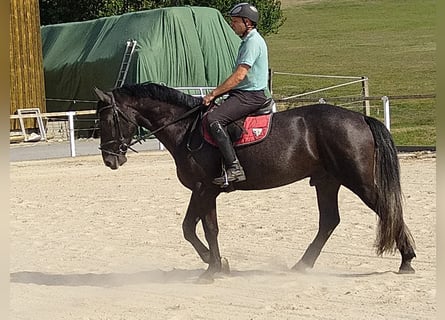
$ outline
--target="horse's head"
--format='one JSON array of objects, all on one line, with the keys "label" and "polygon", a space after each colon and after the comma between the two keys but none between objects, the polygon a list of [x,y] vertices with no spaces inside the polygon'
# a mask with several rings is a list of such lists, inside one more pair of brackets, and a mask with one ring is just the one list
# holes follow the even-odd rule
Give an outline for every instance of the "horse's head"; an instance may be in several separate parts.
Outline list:
[{"label": "horse's head", "polygon": [[132,116],[128,114],[128,107],[124,106],[119,106],[115,100],[112,92],[106,93],[95,87],[95,92],[99,99],[97,106],[97,115],[99,119],[100,137],[100,148],[102,152],[102,157],[105,165],[114,170],[117,169],[127,161],[126,154],[131,145],[132,138],[137,129],[137,125]]}]

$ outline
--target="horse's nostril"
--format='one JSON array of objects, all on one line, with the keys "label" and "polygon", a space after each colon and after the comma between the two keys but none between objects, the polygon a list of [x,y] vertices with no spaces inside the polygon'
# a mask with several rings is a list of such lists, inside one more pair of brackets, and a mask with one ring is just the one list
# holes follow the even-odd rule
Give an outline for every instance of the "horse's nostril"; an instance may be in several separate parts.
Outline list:
[{"label": "horse's nostril", "polygon": [[113,162],[109,160],[105,160],[104,162],[106,166],[111,167],[113,163],[111,163]]}]

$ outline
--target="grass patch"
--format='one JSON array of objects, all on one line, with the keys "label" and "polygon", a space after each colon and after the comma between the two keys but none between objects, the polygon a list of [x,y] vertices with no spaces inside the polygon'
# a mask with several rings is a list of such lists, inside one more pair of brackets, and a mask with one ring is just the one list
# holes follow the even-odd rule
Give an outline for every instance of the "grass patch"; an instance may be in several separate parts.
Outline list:
[{"label": "grass patch", "polygon": [[[369,78],[369,90],[371,96],[425,94],[434,93],[436,86],[436,2],[431,0],[422,1],[418,0],[390,1],[339,0],[341,1],[294,1],[283,6],[285,15],[287,19],[279,33],[266,38],[269,48],[270,67],[276,72],[330,75],[365,76]],[[436,103],[434,99],[425,100],[391,100],[391,130],[397,145],[436,145],[435,114]],[[349,80],[312,78],[273,74],[273,93],[276,98],[298,94],[341,83]],[[360,83],[317,94],[313,98],[324,97],[329,103],[329,97],[351,97],[360,95],[362,89]],[[381,105],[381,101],[372,101],[377,109]],[[379,114],[383,119],[383,111],[379,110]],[[361,102],[355,108],[361,109]]]}]

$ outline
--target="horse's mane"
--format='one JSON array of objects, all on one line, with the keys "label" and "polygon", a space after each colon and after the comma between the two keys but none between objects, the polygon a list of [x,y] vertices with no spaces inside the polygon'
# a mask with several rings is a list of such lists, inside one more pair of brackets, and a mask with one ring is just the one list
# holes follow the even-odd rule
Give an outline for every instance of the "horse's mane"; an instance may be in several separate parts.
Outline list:
[{"label": "horse's mane", "polygon": [[118,93],[139,98],[144,98],[148,97],[157,100],[173,104],[180,106],[186,106],[192,108],[202,103],[202,98],[192,96],[170,87],[150,82],[139,84],[125,85],[121,87],[115,89]]}]

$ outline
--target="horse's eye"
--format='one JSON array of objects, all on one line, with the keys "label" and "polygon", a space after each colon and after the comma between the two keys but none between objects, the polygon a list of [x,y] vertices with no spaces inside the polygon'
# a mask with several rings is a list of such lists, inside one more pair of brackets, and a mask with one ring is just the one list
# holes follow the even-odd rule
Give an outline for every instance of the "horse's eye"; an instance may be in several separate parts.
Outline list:
[{"label": "horse's eye", "polygon": [[123,152],[127,152],[128,148],[127,145],[121,145],[119,148],[120,152],[125,153]]}]

